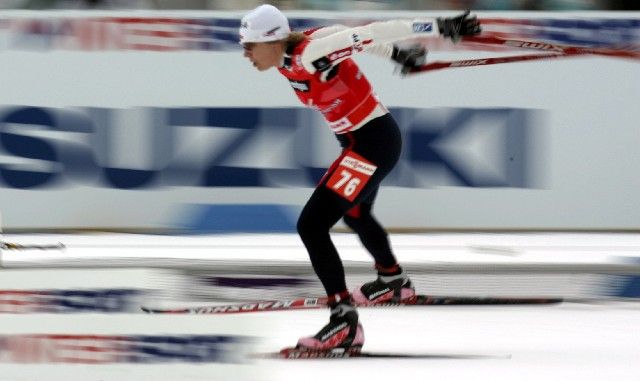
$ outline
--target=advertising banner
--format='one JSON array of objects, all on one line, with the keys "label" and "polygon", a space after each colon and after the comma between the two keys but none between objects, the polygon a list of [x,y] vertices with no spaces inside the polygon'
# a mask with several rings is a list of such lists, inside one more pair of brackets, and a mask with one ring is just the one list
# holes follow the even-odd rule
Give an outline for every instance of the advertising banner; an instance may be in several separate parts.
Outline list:
[{"label": "advertising banner", "polygon": [[[288,82],[274,70],[258,73],[242,55],[237,36],[240,14],[207,12],[143,13],[133,18],[123,13],[56,13],[0,12],[0,208],[4,230],[73,229],[108,229],[195,232],[255,231],[293,231],[297,214],[326,168],[339,156],[339,146],[320,114],[299,104]],[[396,76],[391,62],[365,53],[354,58],[401,127],[404,143],[400,162],[383,184],[375,213],[390,229],[553,229],[632,230],[640,228],[640,209],[635,190],[640,189],[640,126],[640,69],[639,60],[599,55],[574,55],[560,59],[453,68],[405,77]],[[480,13],[484,36],[539,41],[570,46],[635,49],[640,43],[640,15],[633,13]],[[538,52],[514,47],[427,40],[428,61],[470,59]],[[378,19],[380,15],[289,12],[293,30],[333,24],[358,25]],[[385,17],[415,17],[409,13],[394,13]]]}]

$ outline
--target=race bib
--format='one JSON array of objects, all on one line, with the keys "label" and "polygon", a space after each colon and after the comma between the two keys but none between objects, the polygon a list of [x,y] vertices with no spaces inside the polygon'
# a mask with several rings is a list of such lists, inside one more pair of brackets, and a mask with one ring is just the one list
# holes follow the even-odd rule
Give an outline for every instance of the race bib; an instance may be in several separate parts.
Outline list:
[{"label": "race bib", "polygon": [[326,186],[352,203],[366,185],[377,168],[377,167],[362,157],[352,152],[350,152],[345,155],[336,169],[327,182]]}]

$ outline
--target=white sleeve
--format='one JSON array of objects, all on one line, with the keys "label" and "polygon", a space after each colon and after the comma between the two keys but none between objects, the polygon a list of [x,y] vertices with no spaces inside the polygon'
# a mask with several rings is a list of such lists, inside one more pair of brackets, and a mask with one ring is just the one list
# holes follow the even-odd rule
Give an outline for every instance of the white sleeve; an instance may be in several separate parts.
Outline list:
[{"label": "white sleeve", "polygon": [[[393,43],[386,43],[380,44],[374,43],[367,47],[366,52],[375,55],[379,56],[383,58],[390,58],[393,51]],[[327,37],[336,33],[349,29],[349,27],[339,24],[321,28],[315,31],[310,35],[313,39],[317,39]]]},{"label": "white sleeve", "polygon": [[[350,57],[353,53],[371,50],[372,53],[390,57],[392,48],[390,43],[416,37],[440,37],[440,33],[435,19],[431,18],[404,20],[395,20],[375,22],[363,26],[338,30],[333,33],[319,37],[315,36],[301,54],[302,64],[307,71],[314,72],[322,66],[334,65],[341,61]],[[320,67],[316,61],[323,60]]]},{"label": "white sleeve", "polygon": [[393,49],[394,47],[392,43],[387,43],[383,44],[374,44],[367,48],[365,52],[372,54],[385,58],[391,58],[392,52],[393,54]]},{"label": "white sleeve", "polygon": [[313,39],[323,38],[348,29],[350,28],[346,26],[341,24],[336,24],[329,26],[320,28],[312,32],[310,35]]}]

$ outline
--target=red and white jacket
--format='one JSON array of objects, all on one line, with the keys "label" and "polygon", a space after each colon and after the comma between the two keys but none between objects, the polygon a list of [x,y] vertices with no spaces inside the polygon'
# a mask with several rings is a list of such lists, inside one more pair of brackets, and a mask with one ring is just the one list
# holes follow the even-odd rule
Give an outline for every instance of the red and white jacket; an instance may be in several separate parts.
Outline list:
[{"label": "red and white jacket", "polygon": [[342,134],[356,130],[371,120],[387,113],[387,109],[380,103],[368,80],[351,58],[353,54],[365,51],[390,59],[393,49],[392,42],[417,37],[440,37],[436,19],[422,19],[420,20],[395,20],[372,23],[361,27],[349,28],[339,25],[304,32],[308,37],[285,54],[282,65],[278,69],[289,81],[300,101],[307,106],[319,110],[326,119],[331,130],[337,134]]}]

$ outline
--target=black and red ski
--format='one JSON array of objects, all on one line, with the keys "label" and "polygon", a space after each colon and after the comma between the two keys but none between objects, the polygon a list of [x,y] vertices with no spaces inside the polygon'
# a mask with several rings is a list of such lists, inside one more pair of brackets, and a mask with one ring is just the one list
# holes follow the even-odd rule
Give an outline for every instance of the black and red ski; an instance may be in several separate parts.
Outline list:
[{"label": "black and red ski", "polygon": [[257,354],[252,357],[256,358],[265,359],[307,360],[320,359],[338,359],[353,358],[376,359],[510,359],[511,355],[486,355],[464,354],[439,354],[417,353],[402,353],[367,351],[363,351],[358,347],[346,349],[318,350],[312,350],[303,348],[291,347],[282,349],[278,352],[270,353]]},{"label": "black and red ski", "polygon": [[[141,307],[144,312],[154,314],[230,314],[275,311],[302,310],[323,308],[327,306],[328,299],[324,297],[313,297],[284,300],[276,300],[237,304],[202,306],[162,309],[164,308]],[[554,298],[529,298],[477,297],[455,297],[418,295],[413,298],[398,302],[383,302],[371,304],[356,304],[357,307],[382,307],[405,306],[450,305],[521,305],[554,304],[562,302],[562,299]]]}]

